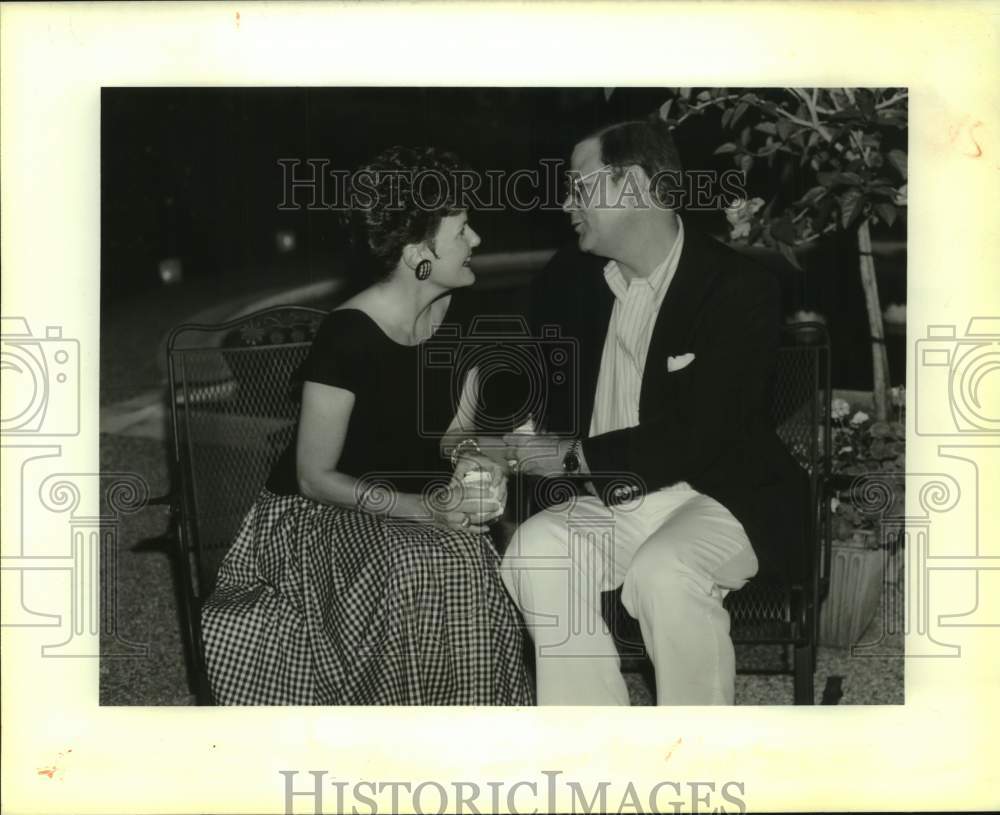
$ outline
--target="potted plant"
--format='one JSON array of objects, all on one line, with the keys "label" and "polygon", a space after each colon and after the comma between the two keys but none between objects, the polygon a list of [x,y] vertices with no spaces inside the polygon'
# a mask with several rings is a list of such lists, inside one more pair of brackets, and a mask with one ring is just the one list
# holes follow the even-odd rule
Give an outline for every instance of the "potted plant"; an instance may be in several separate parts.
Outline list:
[{"label": "potted plant", "polygon": [[901,566],[900,544],[883,522],[904,515],[905,429],[903,418],[904,393],[902,388],[892,388],[889,395],[894,414],[889,421],[877,421],[870,416],[870,395],[862,394],[853,404],[842,397],[835,398],[831,404],[832,442],[831,456],[834,494],[831,498],[832,546],[829,591],[820,612],[820,641],[826,645],[848,646],[857,642],[878,609],[884,584],[898,579]]}]

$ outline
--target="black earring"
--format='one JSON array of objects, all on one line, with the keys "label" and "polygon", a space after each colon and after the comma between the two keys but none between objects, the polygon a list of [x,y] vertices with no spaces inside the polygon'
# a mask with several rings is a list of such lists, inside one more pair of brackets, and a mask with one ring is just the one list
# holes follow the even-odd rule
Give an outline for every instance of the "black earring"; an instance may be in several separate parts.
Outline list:
[{"label": "black earring", "polygon": [[428,279],[431,273],[432,269],[431,261],[424,259],[417,264],[415,272],[416,278],[421,281]]}]

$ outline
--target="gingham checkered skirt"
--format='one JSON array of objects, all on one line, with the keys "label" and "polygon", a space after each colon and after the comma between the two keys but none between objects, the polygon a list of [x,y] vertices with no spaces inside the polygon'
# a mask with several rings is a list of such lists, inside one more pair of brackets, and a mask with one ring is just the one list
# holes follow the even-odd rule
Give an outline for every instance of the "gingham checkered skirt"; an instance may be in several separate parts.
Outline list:
[{"label": "gingham checkered skirt", "polygon": [[487,536],[456,532],[413,522],[386,522],[356,511],[319,504],[300,496],[279,496],[264,490],[248,513],[220,569],[215,589],[202,608],[203,639],[212,691],[217,704],[436,705],[531,705],[532,693],[523,660],[520,620],[497,574],[498,557]]}]

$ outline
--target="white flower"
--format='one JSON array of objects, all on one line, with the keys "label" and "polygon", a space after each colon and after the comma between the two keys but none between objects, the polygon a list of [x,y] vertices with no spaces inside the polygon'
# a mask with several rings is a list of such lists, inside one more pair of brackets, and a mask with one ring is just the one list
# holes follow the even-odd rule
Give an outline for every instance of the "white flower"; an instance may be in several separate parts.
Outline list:
[{"label": "white flower", "polygon": [[894,196],[894,203],[898,206],[906,206],[907,204],[908,195],[907,184],[903,184]]},{"label": "white flower", "polygon": [[856,426],[862,424],[870,419],[869,415],[861,411],[857,411],[852,417],[850,421],[851,424]]},{"label": "white flower", "polygon": [[839,398],[834,398],[831,404],[831,417],[834,419],[841,419],[848,415],[850,411],[850,405],[846,400]]},{"label": "white flower", "polygon": [[741,224],[749,220],[750,215],[749,204],[745,199],[735,199],[732,204],[725,208],[725,215],[730,224],[735,225]]},{"label": "white flower", "polygon": [[734,240],[742,238],[748,237],[750,233],[750,225],[749,220],[745,222],[733,225],[730,231],[730,238]]},{"label": "white flower", "polygon": [[896,407],[901,407],[905,406],[905,388],[902,386],[897,386],[890,389],[890,395],[891,403]]},{"label": "white flower", "polygon": [[831,498],[830,504],[831,512],[835,513],[839,507],[840,503],[839,499],[835,496]]},{"label": "white flower", "polygon": [[749,200],[743,199],[735,199],[731,205],[725,208],[725,215],[730,224],[734,225],[740,225],[749,222],[753,216],[764,206],[764,200],[758,197]]}]

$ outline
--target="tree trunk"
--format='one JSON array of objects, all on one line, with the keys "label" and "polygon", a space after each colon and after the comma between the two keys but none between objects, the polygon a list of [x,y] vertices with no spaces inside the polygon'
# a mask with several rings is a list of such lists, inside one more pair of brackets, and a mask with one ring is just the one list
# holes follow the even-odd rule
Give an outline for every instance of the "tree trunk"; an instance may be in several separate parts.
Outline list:
[{"label": "tree trunk", "polygon": [[889,373],[882,314],[876,280],[874,262],[871,250],[871,241],[869,223],[866,218],[857,229],[861,280],[864,293],[872,347],[873,377],[873,403],[876,421],[887,421],[889,414],[888,407]]}]

